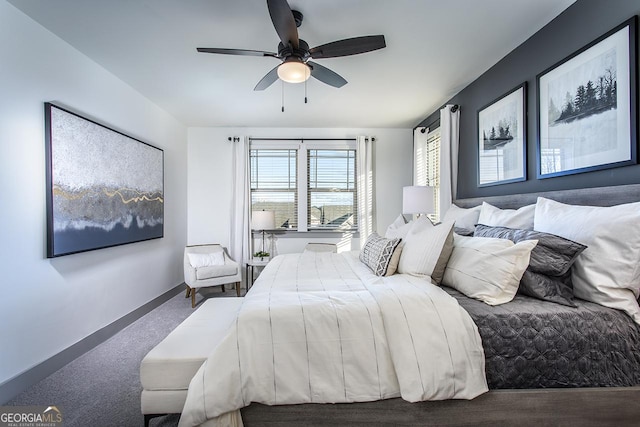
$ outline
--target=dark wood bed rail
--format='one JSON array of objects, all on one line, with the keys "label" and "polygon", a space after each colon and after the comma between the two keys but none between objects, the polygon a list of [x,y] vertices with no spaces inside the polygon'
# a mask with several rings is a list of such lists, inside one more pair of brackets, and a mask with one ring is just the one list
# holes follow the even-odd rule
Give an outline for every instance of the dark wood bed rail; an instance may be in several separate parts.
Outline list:
[{"label": "dark wood bed rail", "polygon": [[531,427],[548,426],[571,427],[605,426],[620,427],[640,425],[640,411],[638,403],[640,387],[618,387],[610,388],[511,390],[492,390],[472,400],[451,400],[410,403],[398,398],[383,401],[343,404],[315,404],[268,406],[255,403],[241,410],[244,427],[265,427],[392,426],[500,426]]}]

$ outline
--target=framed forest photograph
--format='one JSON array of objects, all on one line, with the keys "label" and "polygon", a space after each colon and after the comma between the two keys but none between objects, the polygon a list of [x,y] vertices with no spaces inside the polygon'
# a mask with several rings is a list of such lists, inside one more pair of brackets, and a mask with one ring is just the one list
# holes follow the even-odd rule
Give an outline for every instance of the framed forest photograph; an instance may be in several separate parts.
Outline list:
[{"label": "framed forest photograph", "polygon": [[574,54],[537,76],[538,96],[538,139],[537,156],[538,178],[545,178],[635,164],[636,159],[636,19],[635,16]]},{"label": "framed forest photograph", "polygon": [[525,112],[526,98],[526,82],[525,82],[478,111],[478,186],[480,187],[522,181],[526,179],[526,116]]}]

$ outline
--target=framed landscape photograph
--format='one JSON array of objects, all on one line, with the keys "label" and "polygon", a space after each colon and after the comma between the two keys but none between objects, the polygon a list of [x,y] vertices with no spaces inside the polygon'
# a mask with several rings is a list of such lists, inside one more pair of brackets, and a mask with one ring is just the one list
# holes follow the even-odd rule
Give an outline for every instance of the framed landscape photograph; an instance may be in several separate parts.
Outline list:
[{"label": "framed landscape photograph", "polygon": [[538,178],[545,178],[636,164],[636,18],[634,17],[609,32],[574,54],[537,76],[538,132],[537,158]]},{"label": "framed landscape photograph", "polygon": [[480,187],[522,181],[526,180],[526,82],[525,82],[478,111],[478,186]]},{"label": "framed landscape photograph", "polygon": [[86,251],[163,237],[164,204],[163,183],[163,150],[157,148],[50,103],[45,103],[47,242],[47,257],[51,258]]}]

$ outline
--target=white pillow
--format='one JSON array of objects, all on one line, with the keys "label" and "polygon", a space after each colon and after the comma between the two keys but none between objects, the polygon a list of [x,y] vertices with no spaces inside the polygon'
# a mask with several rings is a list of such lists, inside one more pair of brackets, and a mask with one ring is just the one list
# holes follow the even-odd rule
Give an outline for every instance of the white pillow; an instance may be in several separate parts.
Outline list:
[{"label": "white pillow", "polygon": [[478,220],[482,206],[477,206],[469,209],[461,208],[453,204],[452,204],[445,214],[442,222],[454,221],[454,226],[456,227],[473,230],[478,222]]},{"label": "white pillow", "polygon": [[412,222],[408,223],[401,213],[394,221],[393,223],[389,225],[385,233],[385,238],[389,239],[398,238],[403,239],[406,235],[411,227]]},{"label": "white pillow", "polygon": [[188,253],[187,255],[190,263],[192,267],[197,268],[212,266],[224,265],[224,256],[222,251],[216,251],[218,252],[206,253]]},{"label": "white pillow", "polygon": [[535,204],[524,206],[516,210],[510,209],[500,209],[488,203],[483,202],[478,220],[478,224],[483,224],[489,226],[498,226],[516,229],[533,230],[534,226]]},{"label": "white pillow", "polygon": [[433,282],[437,284],[441,282],[445,267],[451,253],[453,245],[453,222],[442,223],[436,226],[424,215],[413,221],[411,228],[403,241],[404,243],[398,266],[398,273],[409,274],[419,276],[430,276]]},{"label": "white pillow", "polygon": [[482,301],[490,305],[497,305],[511,301],[515,296],[522,276],[529,265],[530,253],[537,244],[537,240],[526,240],[516,244],[507,239],[480,237],[470,237],[454,235],[454,248],[446,268],[442,283],[458,290],[469,297]]},{"label": "white pillow", "polygon": [[552,233],[588,246],[579,256],[572,267],[573,292],[577,297],[609,307],[625,311],[633,318],[636,323],[640,323],[640,309],[637,300],[640,290],[640,202],[609,207],[597,207],[568,205],[539,197],[536,206],[535,230]]}]

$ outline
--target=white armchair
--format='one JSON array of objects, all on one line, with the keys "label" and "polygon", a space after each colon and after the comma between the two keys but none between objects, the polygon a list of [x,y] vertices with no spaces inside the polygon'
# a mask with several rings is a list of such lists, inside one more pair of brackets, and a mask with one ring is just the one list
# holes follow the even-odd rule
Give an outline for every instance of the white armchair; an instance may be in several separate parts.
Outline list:
[{"label": "white armchair", "polygon": [[186,298],[191,296],[192,308],[195,308],[195,295],[197,288],[216,286],[222,286],[222,290],[225,291],[224,284],[235,283],[237,296],[240,296],[241,269],[239,265],[229,257],[225,248],[218,244],[208,244],[206,245],[197,245],[185,247],[184,256],[184,272],[185,284],[187,285]]}]

